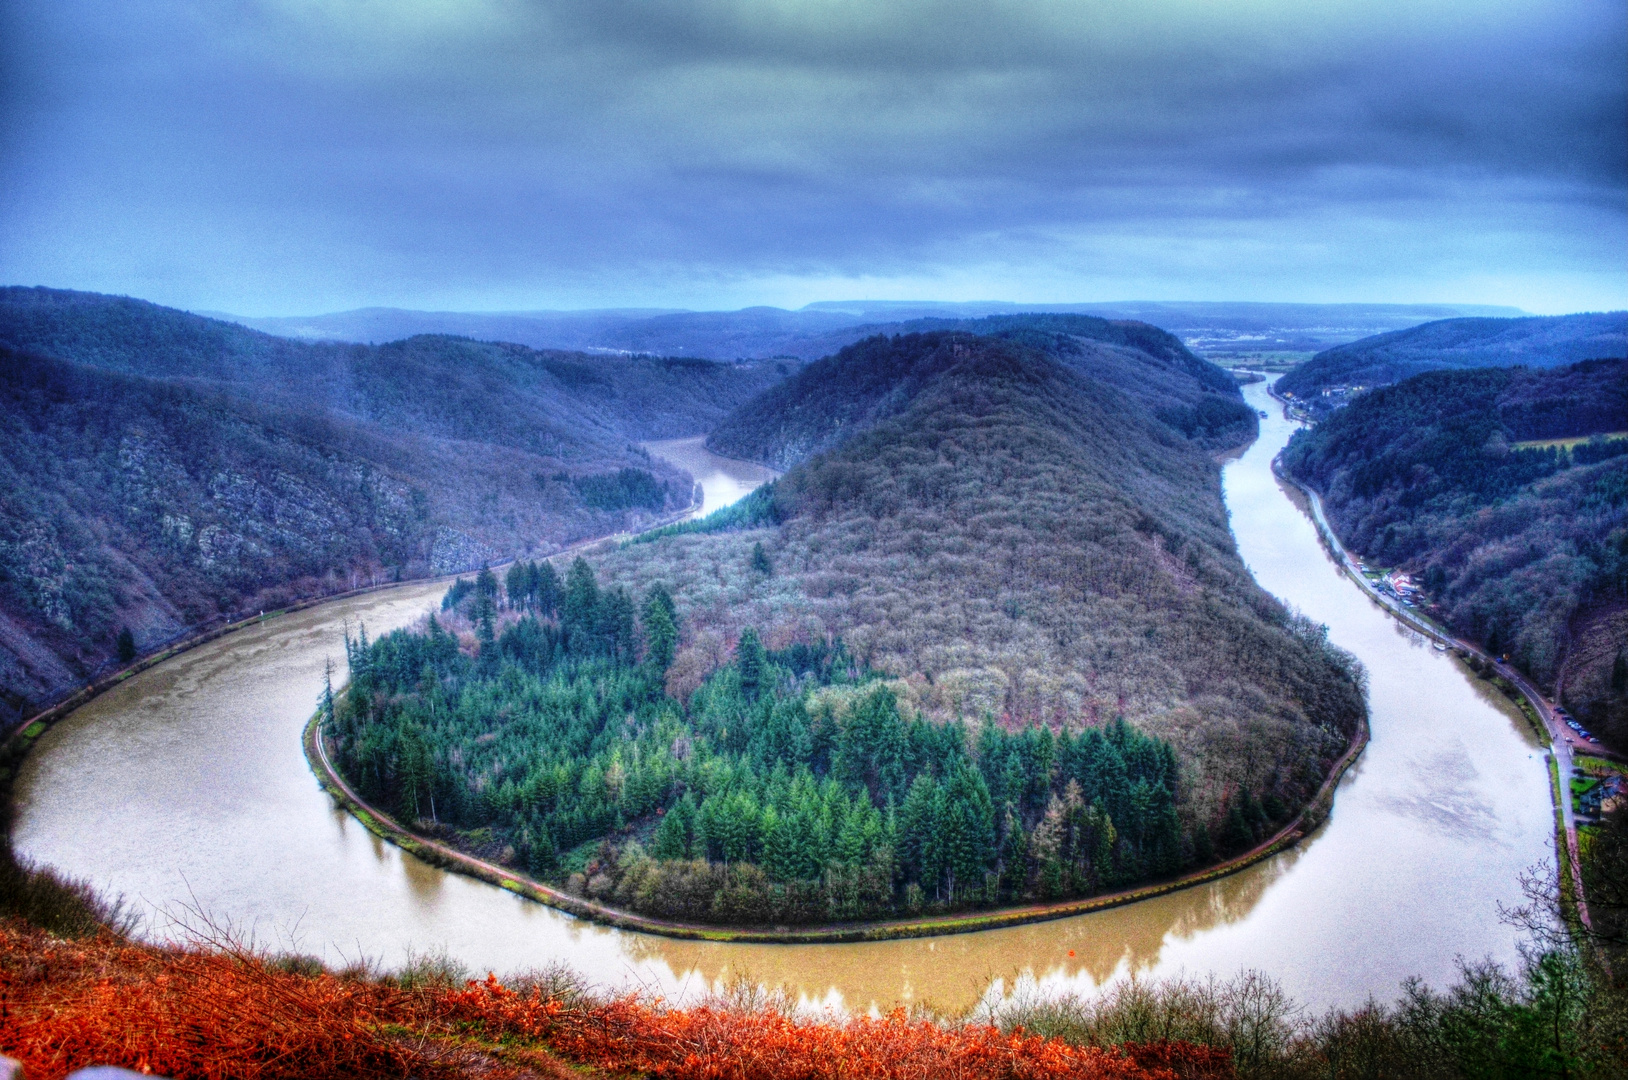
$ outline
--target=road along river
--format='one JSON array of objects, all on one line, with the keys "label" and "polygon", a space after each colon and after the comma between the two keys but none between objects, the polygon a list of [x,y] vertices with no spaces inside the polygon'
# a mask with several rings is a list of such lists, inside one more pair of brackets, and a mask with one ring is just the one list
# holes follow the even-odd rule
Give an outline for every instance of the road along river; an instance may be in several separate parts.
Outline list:
[{"label": "road along river", "polygon": [[[331,803],[307,768],[299,737],[321,690],[325,659],[342,660],[341,633],[364,622],[372,636],[412,622],[437,601],[444,586],[420,585],[355,597],[269,620],[161,663],[92,701],[42,735],[17,779],[15,843],[22,854],[121,893],[149,912],[152,936],[168,933],[167,915],[192,905],[271,944],[317,954],[332,962],[365,957],[394,966],[410,953],[444,952],[475,970],[506,972],[562,961],[605,985],[646,987],[679,999],[738,976],[780,987],[807,1001],[857,1008],[923,1002],[954,1012],[1020,984],[1043,991],[1084,990],[1133,973],[1156,976],[1263,969],[1314,1008],[1392,997],[1406,975],[1451,982],[1455,957],[1515,959],[1515,934],[1498,921],[1497,906],[1519,902],[1518,872],[1553,854],[1553,822],[1542,751],[1511,706],[1484,691],[1456,662],[1395,622],[1341,574],[1269,467],[1293,430],[1258,384],[1245,390],[1252,404],[1271,413],[1257,442],[1224,469],[1225,494],[1243,556],[1265,588],[1329,628],[1332,640],[1360,656],[1371,678],[1372,742],[1340,786],[1331,820],[1298,847],[1217,882],[1120,908],[1058,921],[949,937],[844,945],[757,945],[677,941],[588,924],[475,880],[435,870],[375,837]],[[688,440],[683,463],[704,480],[714,472],[742,492],[763,478],[762,470],[712,457]]]}]

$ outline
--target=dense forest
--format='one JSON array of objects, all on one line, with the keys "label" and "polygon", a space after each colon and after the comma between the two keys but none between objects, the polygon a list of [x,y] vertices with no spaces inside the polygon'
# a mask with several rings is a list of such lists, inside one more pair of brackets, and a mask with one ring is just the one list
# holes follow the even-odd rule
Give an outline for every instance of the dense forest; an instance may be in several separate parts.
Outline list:
[{"label": "dense forest", "polygon": [[1628,357],[1628,311],[1545,317],[1444,319],[1403,330],[1380,334],[1324,350],[1280,379],[1277,388],[1306,400],[1332,386],[1384,386],[1430,370],[1518,366],[1537,368],[1563,366],[1588,359]]},{"label": "dense forest", "polygon": [[634,440],[701,433],[732,407],[783,376],[776,366],[555,354],[449,338],[420,338],[378,347],[297,343],[134,300],[41,289],[2,289],[0,307],[0,720],[12,721],[124,656],[141,653],[213,619],[374,582],[451,572],[641,525],[690,505],[693,481],[648,455]]},{"label": "dense forest", "polygon": [[668,693],[668,669],[684,631],[672,597],[658,585],[641,598],[599,584],[589,564],[578,558],[561,581],[549,563],[514,564],[502,582],[490,572],[458,582],[423,630],[349,642],[350,690],[329,706],[339,766],[366,797],[427,832],[442,832],[592,898],[669,919],[780,924],[871,918],[1026,900],[1083,896],[1180,871],[1252,846],[1291,813],[1278,796],[1238,793],[1211,828],[1180,821],[1181,771],[1170,743],[1143,734],[1118,717],[1076,733],[1036,727],[1011,732],[990,721],[938,723],[902,712],[894,688],[855,660],[838,639],[767,651],[753,628],[743,632],[730,659],[682,701]]},{"label": "dense forest", "polygon": [[1502,368],[1428,373],[1365,395],[1314,428],[1297,434],[1283,456],[1289,472],[1323,492],[1330,516],[1344,543],[1374,563],[1411,570],[1424,583],[1434,613],[1456,632],[1510,659],[1572,708],[1590,729],[1620,748],[1628,746],[1628,661],[1623,660],[1628,644],[1628,439],[1586,438],[1628,428],[1628,360],[1596,360],[1556,369]]},{"label": "dense forest", "polygon": [[[1211,449],[1235,446],[1252,439],[1258,425],[1254,412],[1243,404],[1235,381],[1220,369],[1190,353],[1175,336],[1141,322],[1116,322],[1085,315],[1028,314],[961,321],[925,320],[901,325],[904,341],[922,341],[925,335],[960,333],[990,337],[1043,352],[1063,365],[1128,394],[1181,435]],[[782,470],[843,442],[902,409],[938,372],[931,350],[898,347],[901,335],[876,335],[813,364],[767,392],[751,408],[738,410],[708,436],[708,446],[720,454],[762,462]]]},{"label": "dense forest", "polygon": [[[773,649],[840,638],[863,667],[886,677],[907,716],[978,725],[987,714],[1006,730],[1095,728],[1117,717],[1173,746],[1183,775],[1176,804],[1186,832],[1201,822],[1214,833],[1239,795],[1296,808],[1315,790],[1362,720],[1364,708],[1355,664],[1327,646],[1320,629],[1290,615],[1250,580],[1228,528],[1213,452],[1159,420],[1149,405],[1019,342],[947,333],[875,339],[839,353],[839,364],[872,363],[877,372],[853,379],[865,386],[896,373],[901,390],[892,415],[804,462],[728,511],[591,557],[603,581],[639,596],[659,583],[671,591],[688,629],[668,673],[668,690],[684,701],[721,665],[749,626]],[[797,414],[782,421],[777,389],[741,411],[758,430],[815,430],[825,421]]]}]

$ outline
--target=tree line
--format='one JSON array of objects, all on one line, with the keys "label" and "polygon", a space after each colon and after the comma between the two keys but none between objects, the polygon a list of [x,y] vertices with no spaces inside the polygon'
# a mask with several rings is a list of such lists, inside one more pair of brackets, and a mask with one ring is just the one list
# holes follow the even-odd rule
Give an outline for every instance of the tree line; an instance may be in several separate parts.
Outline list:
[{"label": "tree line", "polygon": [[[835,640],[768,650],[753,629],[742,633],[732,658],[684,702],[666,693],[665,674],[680,635],[679,615],[667,589],[653,586],[638,603],[623,589],[601,588],[590,565],[578,558],[562,580],[547,562],[516,564],[501,582],[490,570],[455,584],[424,629],[346,640],[351,690],[328,706],[338,766],[364,797],[418,827],[473,845],[579,893],[654,915],[695,920],[785,923],[867,918],[1087,895],[1177,873],[1255,844],[1288,809],[1240,794],[1215,822],[1182,822],[1180,768],[1172,747],[1118,720],[1077,732],[932,722],[903,714],[894,691]],[[473,626],[475,648],[461,647],[453,624]]]}]

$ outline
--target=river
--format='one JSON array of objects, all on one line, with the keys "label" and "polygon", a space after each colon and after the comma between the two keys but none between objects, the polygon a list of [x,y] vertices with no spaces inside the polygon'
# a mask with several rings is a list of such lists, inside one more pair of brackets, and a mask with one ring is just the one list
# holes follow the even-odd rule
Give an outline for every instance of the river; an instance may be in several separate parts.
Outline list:
[{"label": "river", "polygon": [[[732,945],[676,941],[586,924],[479,882],[433,869],[377,839],[333,805],[307,769],[299,739],[322,685],[324,660],[342,661],[342,628],[364,623],[373,635],[410,623],[437,600],[445,585],[418,585],[357,597],[268,620],[157,665],[89,703],[42,736],[18,777],[15,840],[19,852],[125,896],[149,915],[148,933],[160,938],[191,908],[271,945],[317,954],[334,963],[364,958],[394,967],[410,953],[445,953],[476,971],[514,971],[562,961],[605,985],[643,987],[679,1000],[738,977],[782,988],[808,1003],[861,1009],[923,1002],[955,1013],[993,992],[1088,990],[1132,973],[1155,976],[1264,969],[1314,1009],[1394,996],[1402,979],[1417,974],[1438,985],[1453,981],[1456,957],[1515,960],[1515,933],[1498,921],[1498,905],[1518,903],[1518,873],[1552,854],[1552,818],[1542,750],[1505,701],[1487,696],[1459,664],[1398,625],[1338,571],[1305,516],[1270,472],[1270,461],[1293,431],[1260,384],[1245,388],[1250,403],[1269,412],[1259,440],[1223,470],[1226,499],[1242,555],[1263,587],[1330,628],[1331,639],[1360,656],[1371,678],[1372,742],[1339,787],[1332,819],[1298,847],[1218,882],[1121,908],[1059,921],[965,935],[858,945]],[[682,461],[715,489],[745,493],[765,471],[710,456],[697,440],[683,440]]]}]

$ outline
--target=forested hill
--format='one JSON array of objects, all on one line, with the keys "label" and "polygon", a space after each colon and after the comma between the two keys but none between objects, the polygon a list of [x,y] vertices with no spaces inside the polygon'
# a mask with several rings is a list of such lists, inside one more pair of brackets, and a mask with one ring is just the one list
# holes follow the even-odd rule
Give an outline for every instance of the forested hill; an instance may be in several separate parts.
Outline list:
[{"label": "forested hill", "polygon": [[138,653],[227,613],[265,608],[370,581],[443,573],[633,527],[690,503],[691,478],[649,457],[633,440],[701,434],[731,408],[783,376],[775,366],[554,354],[452,338],[418,338],[381,347],[296,343],[135,300],[39,289],[4,289],[0,299],[0,719],[11,720],[104,669],[119,654],[121,630]]},{"label": "forested hill", "polygon": [[1550,370],[1504,368],[1428,373],[1362,396],[1321,424],[1296,436],[1283,457],[1292,474],[1323,492],[1331,520],[1346,544],[1376,565],[1401,567],[1419,576],[1434,612],[1457,632],[1509,657],[1546,689],[1555,689],[1595,733],[1628,750],[1628,659],[1628,439],[1586,438],[1628,429],[1628,361],[1603,359]]},{"label": "forested hill", "polygon": [[1093,725],[1123,714],[1137,728],[1172,742],[1185,772],[1181,803],[1186,820],[1213,823],[1245,792],[1282,810],[1303,803],[1350,739],[1364,708],[1352,673],[1313,628],[1296,622],[1251,580],[1233,545],[1212,453],[1152,416],[1138,400],[1023,344],[994,338],[946,333],[873,340],[840,358],[869,357],[871,371],[895,373],[896,391],[880,377],[863,385],[874,399],[900,401],[844,442],[810,458],[711,527],[628,546],[599,562],[606,579],[639,592],[660,581],[670,587],[691,630],[672,667],[670,685],[686,694],[748,625],[760,629],[771,646],[840,637],[867,664],[895,678],[906,707],[940,719],[994,717],[1009,725]]},{"label": "forested hill", "polygon": [[1277,388],[1306,399],[1329,387],[1387,385],[1429,370],[1502,366],[1555,367],[1590,359],[1628,357],[1628,311],[1547,317],[1511,318],[1463,318],[1442,320],[1399,331],[1381,334],[1327,349],[1281,378]]},{"label": "forested hill", "polygon": [[125,374],[206,380],[222,388],[435,436],[475,440],[559,455],[593,457],[624,449],[627,441],[704,434],[740,404],[784,377],[788,368],[775,362],[719,363],[700,359],[586,355],[428,334],[378,346],[294,341],[133,299],[58,290],[13,287],[0,289],[0,341],[26,353],[50,356]]},{"label": "forested hill", "polygon": [[903,408],[955,358],[934,346],[921,345],[948,332],[973,333],[1023,345],[1046,354],[1063,365],[1124,392],[1159,421],[1202,446],[1212,448],[1238,445],[1252,438],[1258,428],[1254,412],[1244,405],[1235,381],[1222,370],[1190,353],[1174,336],[1142,323],[1114,322],[1089,316],[1042,314],[994,317],[969,321],[925,320],[899,328],[928,327],[930,332],[868,338],[815,363],[737,411],[712,433],[707,444],[718,453],[763,462],[781,470],[842,442]]}]

